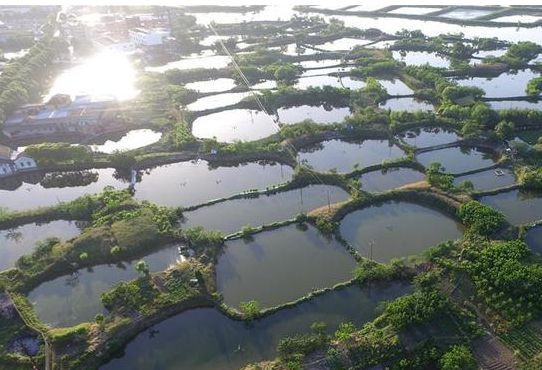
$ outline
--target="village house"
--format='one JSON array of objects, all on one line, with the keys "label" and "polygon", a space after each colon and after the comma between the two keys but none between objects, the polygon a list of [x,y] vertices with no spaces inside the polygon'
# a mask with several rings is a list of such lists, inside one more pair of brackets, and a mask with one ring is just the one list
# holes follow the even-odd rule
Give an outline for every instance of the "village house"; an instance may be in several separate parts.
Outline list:
[{"label": "village house", "polygon": [[42,138],[67,134],[95,135],[107,132],[122,126],[122,122],[117,119],[117,103],[115,99],[95,100],[88,96],[79,96],[72,102],[69,96],[57,95],[45,104],[35,104],[22,106],[7,118],[3,128],[3,133],[8,137],[14,139]]},{"label": "village house", "polygon": [[0,177],[5,177],[19,173],[37,168],[37,164],[35,160],[31,157],[27,155],[23,152],[16,152],[12,150],[6,146],[0,145]]}]

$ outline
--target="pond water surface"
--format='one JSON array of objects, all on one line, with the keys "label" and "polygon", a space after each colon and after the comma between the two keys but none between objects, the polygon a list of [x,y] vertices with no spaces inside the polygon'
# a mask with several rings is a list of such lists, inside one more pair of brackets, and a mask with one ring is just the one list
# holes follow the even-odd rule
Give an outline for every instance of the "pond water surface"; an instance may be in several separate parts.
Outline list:
[{"label": "pond water surface", "polygon": [[436,127],[426,127],[405,131],[398,136],[406,143],[419,148],[423,148],[455,142],[461,140],[461,137],[453,131],[444,128]]},{"label": "pond water surface", "polygon": [[542,226],[538,226],[530,229],[528,231],[525,236],[525,241],[529,247],[533,252],[538,254],[542,254]]},{"label": "pond water surface", "polygon": [[262,195],[257,198],[237,199],[213,205],[184,213],[184,227],[201,226],[210,229],[220,230],[227,234],[241,230],[242,226],[249,225],[256,226],[284,220],[294,217],[300,213],[306,213],[311,210],[328,204],[328,199],[331,204],[348,199],[349,194],[341,188],[325,185],[312,185],[307,187],[269,195]]},{"label": "pond water surface", "polygon": [[258,140],[276,133],[278,129],[272,118],[268,116],[262,111],[245,109],[232,109],[210,114],[196,118],[192,124],[192,131],[193,135],[199,138],[206,138],[210,139],[214,137],[220,142],[249,141]]},{"label": "pond water surface", "polygon": [[200,370],[235,370],[249,363],[276,358],[276,347],[281,338],[308,331],[311,324],[317,321],[327,322],[330,334],[343,322],[350,321],[359,326],[377,317],[377,306],[379,302],[391,300],[412,291],[409,285],[395,283],[373,289],[361,289],[355,286],[330,292],[302,303],[290,309],[281,310],[263,319],[255,321],[249,325],[243,322],[231,320],[215,309],[209,308],[191,310],[171,318],[139,334],[126,348],[122,357],[102,366],[99,370],[146,370],[150,369],[173,370],[183,369]]},{"label": "pond water surface", "polygon": [[370,192],[381,192],[396,188],[408,184],[424,180],[425,176],[424,174],[416,170],[409,168],[389,168],[389,169],[373,171],[363,174],[360,178],[362,185],[362,190]]},{"label": "pond water surface", "polygon": [[404,62],[408,65],[422,66],[428,64],[434,67],[445,68],[449,68],[450,62],[447,58],[440,56],[433,52],[417,52],[411,51],[405,52],[393,51],[393,55],[394,59]]},{"label": "pond water surface", "polygon": [[484,203],[502,212],[510,223],[516,225],[527,223],[542,219],[542,194],[534,192],[530,192],[517,190],[506,192],[480,198],[480,202]]},{"label": "pond water surface", "polygon": [[80,233],[82,224],[72,221],[58,220],[40,224],[34,223],[0,231],[0,271],[14,267],[16,261],[23,255],[28,255],[33,252],[38,242],[52,237],[58,238],[62,240],[68,240]]},{"label": "pond water surface", "polygon": [[460,86],[472,86],[482,88],[486,93],[485,97],[506,97],[523,96],[527,95],[525,91],[528,81],[540,75],[529,69],[525,70],[521,70],[516,73],[508,72],[503,73],[497,77],[493,78],[477,77],[456,80]]},{"label": "pond water surface", "polygon": [[[381,262],[389,262],[392,258],[405,257],[418,254],[432,246],[447,240],[455,240],[462,235],[463,227],[457,222],[439,211],[413,203],[390,201],[382,204],[368,207],[348,214],[341,222],[340,231],[344,238],[364,257],[371,257],[371,244],[373,242],[372,255],[375,260]],[[422,233],[419,225],[424,225]]]},{"label": "pond water surface", "polygon": [[462,173],[495,165],[496,161],[493,155],[471,147],[453,147],[443,149],[430,151],[418,154],[416,159],[427,168],[432,162],[439,162],[444,167],[446,172],[454,174]]},{"label": "pond water surface", "polygon": [[194,90],[201,93],[224,92],[233,89],[236,85],[235,80],[230,78],[218,78],[218,79],[202,81],[198,81],[185,84],[185,88],[189,89]]},{"label": "pond water surface", "polygon": [[404,153],[400,148],[386,140],[367,140],[360,142],[349,142],[338,140],[330,140],[299,150],[299,157],[302,162],[307,164],[315,170],[323,172],[334,169],[342,173],[347,173],[353,171],[356,163],[360,169],[372,165],[379,164],[383,161],[402,157]]},{"label": "pond water surface", "polygon": [[314,46],[318,48],[326,51],[330,51],[349,50],[356,46],[360,45],[364,45],[370,42],[369,40],[358,39],[354,38],[343,38],[328,42],[323,44]]},{"label": "pond water surface", "polygon": [[135,187],[135,198],[143,200],[147,200],[169,206],[189,206],[199,204],[212,199],[230,196],[249,189],[264,189],[269,186],[289,181],[293,173],[293,169],[288,166],[270,163],[249,163],[228,167],[211,168],[206,160],[196,161],[180,162],[153,168],[144,173],[141,180]]},{"label": "pond water surface", "polygon": [[[101,294],[109,290],[116,284],[122,281],[127,281],[137,278],[138,274],[135,269],[135,263],[127,262],[117,265],[102,265],[78,270],[76,275],[63,276],[43,283],[29,293],[28,298],[33,305],[38,316],[44,323],[57,327],[63,327],[75,325],[82,322],[93,321],[96,314],[106,312],[100,300]],[[165,270],[169,266],[175,263],[178,257],[177,245],[173,245],[140,259],[147,261],[152,272]]]},{"label": "pond water surface", "polygon": [[240,92],[236,93],[225,93],[207,96],[201,98],[190,104],[186,106],[187,109],[193,111],[201,111],[209,109],[213,109],[227,106],[236,104],[246,97],[247,97],[253,94],[250,92]]},{"label": "pond water surface", "polygon": [[90,172],[98,174],[97,181],[91,183],[83,186],[68,186],[60,188],[56,187],[45,187],[38,182],[44,179],[42,175],[31,176],[13,190],[0,190],[0,199],[2,199],[2,206],[11,210],[21,210],[39,207],[56,205],[61,202],[65,202],[73,200],[85,194],[92,194],[101,192],[105,186],[112,186],[118,189],[125,188],[129,185],[121,179],[114,178],[115,169],[93,169],[85,172]]},{"label": "pond water surface", "polygon": [[182,70],[191,69],[197,69],[201,68],[206,69],[217,69],[224,68],[232,61],[228,56],[216,55],[212,56],[207,56],[187,58],[181,59],[177,61],[170,62],[164,65],[160,66],[146,67],[144,71],[153,72],[157,72],[162,73],[168,70],[173,69],[178,69]]},{"label": "pond water surface", "polygon": [[457,185],[464,181],[468,181],[472,182],[476,190],[482,190],[482,191],[495,189],[515,184],[515,178],[513,173],[514,172],[508,169],[504,168],[500,170],[504,173],[500,176],[495,175],[495,170],[484,171],[473,174],[457,177],[454,180],[454,184]]},{"label": "pond water surface", "polygon": [[354,259],[341,244],[334,240],[326,238],[311,226],[306,226],[307,230],[300,230],[297,225],[293,225],[257,234],[250,240],[236,240],[226,242],[223,253],[219,258],[216,268],[218,289],[222,294],[226,304],[237,307],[242,302],[256,300],[263,307],[270,307],[296,300],[314,290],[332,286],[340,282],[349,281],[352,277],[352,272],[356,264]]},{"label": "pond water surface", "polygon": [[384,102],[379,104],[379,107],[383,109],[406,111],[412,112],[420,110],[423,111],[433,111],[435,107],[431,104],[411,97],[407,97],[405,98],[392,98],[388,99]]},{"label": "pond water surface", "polygon": [[296,106],[288,108],[279,108],[277,112],[279,120],[279,122],[287,124],[293,124],[298,123],[307,119],[310,119],[317,123],[327,124],[332,123],[342,122],[344,118],[350,115],[350,109],[347,107],[315,106],[303,105],[301,106]]},{"label": "pond water surface", "polygon": [[96,145],[91,145],[91,149],[96,152],[100,152],[110,154],[119,150],[119,152],[141,148],[157,142],[161,139],[162,133],[147,129],[141,129],[139,130],[133,130],[126,133],[117,140],[107,140],[104,144]]}]

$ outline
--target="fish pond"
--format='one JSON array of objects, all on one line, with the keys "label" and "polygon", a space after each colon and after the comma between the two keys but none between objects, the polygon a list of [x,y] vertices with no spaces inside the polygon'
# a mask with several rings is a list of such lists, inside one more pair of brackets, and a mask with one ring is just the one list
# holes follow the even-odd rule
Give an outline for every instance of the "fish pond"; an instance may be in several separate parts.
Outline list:
[{"label": "fish pond", "polygon": [[263,307],[271,307],[298,299],[316,289],[326,288],[351,279],[353,270],[356,264],[354,259],[342,245],[333,239],[328,239],[311,226],[290,225],[274,230],[256,234],[250,239],[240,239],[226,242],[223,252],[216,265],[218,289],[222,295],[226,304],[237,307],[242,302],[256,300]]},{"label": "fish pond", "polygon": [[208,229],[214,229],[222,231],[227,234],[241,230],[242,226],[249,225],[256,226],[281,221],[295,217],[298,213],[306,213],[311,210],[319,207],[338,202],[348,199],[349,194],[341,188],[325,185],[313,185],[303,188],[267,195],[261,195],[256,198],[249,198],[237,199],[199,208],[193,211],[184,212],[184,227],[202,226]]},{"label": "fish pond", "polygon": [[[340,230],[343,237],[364,257],[373,257],[376,261],[387,263],[393,258],[406,257],[419,254],[429,248],[447,240],[454,240],[462,236],[463,226],[453,219],[437,210],[420,205],[408,202],[389,201],[381,204],[372,206],[350,213],[341,221]],[[423,232],[420,232],[420,225],[423,225]]]},{"label": "fish pond", "polygon": [[427,168],[432,162],[439,162],[444,168],[447,173],[458,174],[492,166],[496,163],[496,159],[494,155],[472,147],[462,147],[459,146],[455,147],[429,151],[418,154],[416,159]]},{"label": "fish pond", "polygon": [[362,168],[373,165],[379,164],[386,160],[390,160],[402,157],[404,153],[399,147],[387,140],[366,140],[359,142],[350,142],[338,140],[329,140],[304,148],[299,151],[299,157],[301,161],[316,170],[322,172],[334,170],[343,173],[348,173],[357,168]]}]

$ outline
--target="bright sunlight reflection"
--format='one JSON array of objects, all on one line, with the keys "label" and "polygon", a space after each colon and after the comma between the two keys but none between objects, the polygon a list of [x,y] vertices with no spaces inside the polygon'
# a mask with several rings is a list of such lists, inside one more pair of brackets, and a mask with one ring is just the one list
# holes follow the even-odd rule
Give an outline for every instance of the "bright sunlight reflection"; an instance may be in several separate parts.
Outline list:
[{"label": "bright sunlight reflection", "polygon": [[127,100],[135,97],[138,92],[135,88],[135,83],[136,71],[126,55],[112,51],[104,51],[86,59],[76,66],[65,71],[56,79],[49,93],[44,100],[45,101],[56,94],[68,94],[73,98],[80,95],[90,95],[94,98],[99,97],[111,97],[121,100]]}]

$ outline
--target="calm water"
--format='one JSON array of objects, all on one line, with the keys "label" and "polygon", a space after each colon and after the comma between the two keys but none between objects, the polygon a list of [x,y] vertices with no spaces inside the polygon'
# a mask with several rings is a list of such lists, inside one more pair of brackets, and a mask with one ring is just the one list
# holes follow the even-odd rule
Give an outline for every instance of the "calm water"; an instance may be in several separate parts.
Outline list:
[{"label": "calm water", "polygon": [[403,95],[412,94],[413,92],[405,83],[398,79],[393,79],[389,80],[379,80],[379,82],[387,91],[389,95]]},{"label": "calm water", "polygon": [[525,241],[531,250],[536,253],[541,254],[542,254],[542,226],[536,226],[538,227],[530,228],[525,237]]},{"label": "calm water", "polygon": [[236,104],[246,97],[247,97],[253,94],[250,92],[240,92],[236,93],[226,93],[208,96],[199,99],[192,103],[187,105],[187,109],[194,111],[199,111],[216,108],[223,107]]},{"label": "calm water", "polygon": [[505,101],[492,101],[488,102],[488,103],[492,109],[500,110],[501,109],[511,109],[515,108],[524,109],[534,109],[539,110],[542,106],[542,101],[538,101],[538,102],[522,100],[520,101],[510,100]]},{"label": "calm water", "polygon": [[276,133],[278,129],[272,118],[260,111],[244,109],[233,109],[198,117],[192,124],[192,133],[199,138],[211,138],[215,137],[220,142],[249,141],[258,140]]},{"label": "calm water", "polygon": [[457,174],[491,166],[496,162],[492,155],[481,151],[475,148],[465,147],[451,147],[453,148],[448,148],[421,153],[417,155],[417,160],[427,168],[432,162],[439,162],[444,167],[446,172]]},{"label": "calm water", "polygon": [[526,95],[525,91],[528,81],[540,75],[527,68],[527,70],[521,70],[516,73],[508,72],[503,73],[497,77],[493,78],[476,77],[467,79],[456,80],[461,86],[474,86],[483,89],[486,93],[486,97],[503,97],[524,96]]},{"label": "calm water", "polygon": [[321,68],[339,65],[339,64],[343,63],[341,59],[325,59],[321,60],[311,60],[303,61],[299,63],[303,68]]},{"label": "calm water", "polygon": [[505,16],[497,18],[492,19],[491,21],[500,22],[508,22],[519,23],[517,22],[526,23],[531,23],[539,21],[542,17],[523,14],[519,14],[521,15],[515,15]]},{"label": "calm water", "polygon": [[336,284],[350,279],[355,265],[355,260],[342,245],[335,241],[327,239],[311,226],[305,231],[299,230],[294,224],[276,230],[255,234],[252,241],[238,240],[226,242],[224,252],[219,258],[216,268],[218,289],[223,294],[225,304],[238,307],[242,301],[257,300],[262,307],[269,307],[295,300],[315,289],[330,287]]},{"label": "calm water", "polygon": [[249,87],[252,89],[275,89],[277,86],[277,82],[273,80],[264,80],[264,81],[257,83],[256,83]]},{"label": "calm water", "polygon": [[232,60],[227,56],[217,55],[209,56],[186,58],[171,62],[161,66],[151,67],[146,67],[144,71],[153,72],[157,72],[161,73],[171,69],[178,69],[182,70],[202,68],[205,69],[216,69],[225,68]]},{"label": "calm water", "polygon": [[285,21],[290,20],[293,15],[299,13],[292,9],[292,5],[267,5],[262,11],[241,13],[227,12],[216,12],[194,13],[185,13],[195,16],[198,24],[207,25],[212,22],[219,24],[223,24],[238,23],[254,21],[274,21],[281,20]]},{"label": "calm water", "polygon": [[[458,24],[454,24],[435,21],[427,21],[411,19],[368,17],[353,16],[326,15],[315,13],[306,13],[307,16],[317,15],[322,17],[328,21],[332,18],[336,18],[343,21],[347,27],[353,27],[361,29],[377,28],[386,33],[393,34],[403,29],[414,30],[420,29],[426,36],[437,36],[441,34],[454,33],[454,34],[463,33],[465,38],[484,37],[495,37],[502,40],[513,42],[529,40],[542,45],[542,34],[540,31],[541,27],[527,28],[514,26],[508,27],[471,26],[467,27]],[[375,7],[381,7],[380,5],[375,4]]]},{"label": "calm water", "polygon": [[171,206],[187,206],[199,204],[209,200],[233,195],[249,189],[264,189],[269,186],[289,181],[292,177],[293,171],[291,167],[278,164],[252,163],[242,164],[238,166],[210,168],[207,162],[202,160],[195,162],[189,161],[160,166],[150,170],[142,176],[142,180],[135,185],[135,197],[142,200],[148,200],[159,204]]},{"label": "calm water", "polygon": [[333,332],[341,322],[351,321],[358,326],[377,317],[376,309],[379,302],[394,299],[411,291],[410,286],[396,283],[376,289],[361,289],[355,286],[327,293],[289,309],[282,310],[261,320],[249,324],[229,319],[215,309],[208,308],[191,310],[171,318],[138,335],[127,347],[122,358],[114,360],[103,366],[100,370],[146,370],[150,369],[173,370],[183,369],[200,370],[234,370],[252,362],[273,359],[276,355],[276,346],[281,338],[308,331],[311,324],[317,321],[327,322],[329,332]]},{"label": "calm water", "polygon": [[359,39],[353,38],[343,38],[328,42],[323,44],[314,46],[318,48],[326,51],[330,51],[349,50],[356,46],[360,45],[364,45],[371,42],[368,40]]},{"label": "calm water", "polygon": [[[457,239],[462,235],[463,227],[456,221],[436,210],[412,203],[391,201],[377,206],[372,206],[349,214],[342,220],[340,228],[342,234],[362,256],[369,257],[371,241],[373,244],[373,258],[380,262],[387,262],[394,258],[415,255],[443,241]],[[423,232],[420,232],[420,225],[423,225]]]},{"label": "calm water", "polygon": [[94,169],[90,171],[98,174],[98,180],[86,186],[80,186],[57,188],[45,188],[38,182],[42,179],[40,175],[35,178],[35,183],[31,183],[30,179],[25,182],[15,190],[0,190],[0,199],[2,199],[2,206],[12,210],[23,210],[38,207],[55,205],[59,203],[73,200],[85,194],[91,194],[101,192],[105,186],[112,186],[118,189],[128,187],[124,181],[116,179],[113,175],[116,171],[113,169]]},{"label": "calm water", "polygon": [[32,223],[6,230],[0,230],[0,270],[4,270],[9,268],[14,267],[15,263],[22,255],[31,254],[35,247],[37,242],[52,237],[56,237],[63,240],[67,240],[79,234],[81,229],[76,222],[59,220],[41,224]]},{"label": "calm water", "polygon": [[396,188],[407,184],[424,180],[425,176],[423,173],[409,168],[389,168],[391,169],[373,171],[364,174],[359,178],[362,183],[362,190],[370,192],[381,192]]},{"label": "calm water", "polygon": [[277,112],[279,118],[279,122],[287,124],[293,124],[298,123],[307,119],[312,119],[314,122],[327,124],[332,123],[342,122],[344,118],[350,115],[350,109],[347,107],[333,107],[315,106],[304,105],[287,108],[279,108]]},{"label": "calm water", "polygon": [[304,90],[310,87],[322,87],[327,85],[339,88],[343,87],[340,81],[340,78],[331,76],[324,75],[326,76],[312,76],[299,78],[297,82],[293,85],[297,89]]},{"label": "calm water", "polygon": [[410,130],[400,134],[401,139],[408,144],[419,148],[423,148],[455,142],[461,140],[461,137],[453,131],[437,127],[429,127],[427,128],[421,128]]},{"label": "calm water", "polygon": [[254,226],[285,220],[293,217],[299,213],[305,213],[311,210],[328,204],[328,194],[330,203],[334,203],[345,200],[349,197],[348,193],[338,187],[323,185],[313,185],[307,187],[256,198],[233,200],[198,209],[184,214],[186,218],[185,227],[200,226],[210,229],[217,229],[227,233],[232,233],[238,231],[247,224]]},{"label": "calm water", "polygon": [[489,190],[503,187],[515,184],[515,178],[512,170],[506,169],[501,169],[505,175],[500,176],[496,176],[494,170],[490,170],[468,175],[457,177],[454,180],[454,184],[457,185],[464,181],[469,181],[473,183],[475,189],[480,190]]},{"label": "calm water", "polygon": [[117,140],[107,140],[104,144],[98,145],[91,145],[92,151],[106,153],[110,154],[117,151],[124,151],[136,149],[150,145],[159,141],[162,135],[162,133],[147,129],[141,129],[139,130],[133,130],[128,132]]},{"label": "calm water", "polygon": [[428,64],[434,67],[445,68],[449,68],[450,63],[448,59],[444,57],[440,56],[433,52],[417,52],[411,51],[403,53],[397,51],[393,51],[393,55],[394,59],[404,62],[408,65],[414,65],[419,66]]},{"label": "calm water", "polygon": [[422,15],[433,12],[434,12],[440,9],[439,8],[421,7],[402,7],[398,8],[388,12],[388,13],[395,14],[403,14],[418,15]]},{"label": "calm water", "polygon": [[189,89],[194,90],[201,93],[222,92],[227,91],[233,89],[236,85],[235,80],[230,78],[218,78],[218,79],[203,81],[199,81],[185,84],[185,88]]},{"label": "calm water", "polygon": [[[33,305],[39,318],[44,322],[55,327],[71,326],[82,322],[93,321],[96,314],[106,312],[100,300],[101,294],[109,290],[116,284],[122,281],[127,281],[137,278],[138,274],[135,270],[135,263],[128,262],[120,265],[101,265],[87,269],[80,269],[76,278],[70,275],[60,277],[42,284],[28,294],[28,298]],[[174,264],[178,256],[177,246],[170,246],[143,258],[149,265],[151,271],[161,271]]]},{"label": "calm water", "polygon": [[300,160],[307,164],[317,171],[327,171],[335,169],[339,172],[346,173],[353,171],[357,163],[360,169],[371,165],[379,164],[383,161],[402,157],[404,153],[400,148],[386,140],[367,140],[360,142],[349,142],[338,140],[329,140],[311,147],[301,149],[299,153]]},{"label": "calm water", "polygon": [[344,77],[341,77],[341,82],[344,87],[352,89],[358,89],[362,88],[366,86],[366,83],[363,81],[354,77],[348,76]]},{"label": "calm water", "polygon": [[300,77],[303,78],[305,77],[316,76],[331,74],[331,73],[346,72],[351,71],[353,67],[347,66],[341,66],[337,67],[331,67],[307,70],[302,73]]},{"label": "calm water", "polygon": [[465,8],[466,9],[459,8],[449,12],[438,15],[442,17],[461,19],[472,19],[486,15],[487,15],[493,12],[492,10],[471,9]]},{"label": "calm water", "polygon": [[404,98],[394,98],[388,99],[384,102],[379,104],[379,108],[385,109],[407,111],[411,112],[420,110],[425,111],[433,111],[434,109],[433,105],[417,99],[409,97]]},{"label": "calm water", "polygon": [[532,192],[528,192],[517,190],[480,198],[480,201],[502,212],[510,223],[516,225],[530,222],[542,219],[542,194]]}]

